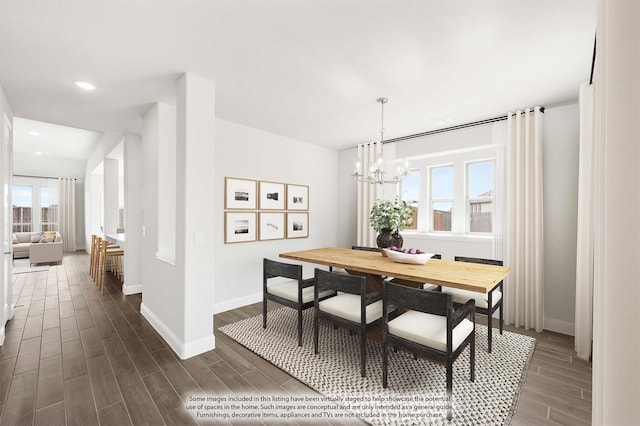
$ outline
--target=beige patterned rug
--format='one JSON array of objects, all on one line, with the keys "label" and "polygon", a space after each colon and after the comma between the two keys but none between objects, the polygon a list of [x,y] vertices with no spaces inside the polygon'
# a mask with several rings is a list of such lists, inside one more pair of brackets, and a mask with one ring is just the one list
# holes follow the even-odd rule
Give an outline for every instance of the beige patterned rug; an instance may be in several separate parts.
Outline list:
[{"label": "beige patterned rug", "polygon": [[496,425],[509,424],[517,405],[519,394],[535,345],[535,338],[505,331],[501,336],[498,331],[493,333],[493,353],[486,352],[487,326],[476,324],[476,382],[469,382],[469,348],[465,350],[454,364],[453,393],[453,417],[451,422],[447,421],[443,399],[446,395],[446,367],[422,358],[414,360],[412,354],[389,351],[389,388],[382,388],[381,343],[368,339],[367,352],[366,378],[360,377],[359,336],[342,329],[334,330],[332,326],[321,322],[319,355],[313,355],[313,309],[305,310],[303,322],[303,347],[297,347],[296,311],[287,307],[269,312],[267,330],[262,329],[262,315],[224,326],[220,330],[231,338],[325,396],[327,401],[339,401],[338,405],[361,419],[376,425]]}]

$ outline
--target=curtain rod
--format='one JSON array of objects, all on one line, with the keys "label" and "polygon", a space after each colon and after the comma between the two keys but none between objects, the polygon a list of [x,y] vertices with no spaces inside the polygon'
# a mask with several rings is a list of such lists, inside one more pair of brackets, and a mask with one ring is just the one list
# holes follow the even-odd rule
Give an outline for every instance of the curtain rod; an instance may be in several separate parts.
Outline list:
[{"label": "curtain rod", "polygon": [[14,174],[13,177],[35,178],[48,179],[57,179],[61,178],[65,179],[69,179],[78,180],[75,178],[70,178],[58,177],[44,176],[24,175]]},{"label": "curtain rod", "polygon": [[[411,135],[403,136],[391,139],[386,140],[382,143],[391,143],[426,136],[437,134],[445,132],[457,130],[491,123],[496,122],[507,120],[508,116],[505,115],[477,121],[469,123],[452,126],[440,129],[433,130]],[[540,112],[544,113],[546,107],[540,107]]]}]

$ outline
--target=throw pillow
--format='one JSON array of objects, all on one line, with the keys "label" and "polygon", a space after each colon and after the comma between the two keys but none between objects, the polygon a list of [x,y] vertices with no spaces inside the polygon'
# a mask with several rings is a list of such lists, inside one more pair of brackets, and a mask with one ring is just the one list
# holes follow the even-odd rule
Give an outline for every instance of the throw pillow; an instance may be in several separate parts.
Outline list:
[{"label": "throw pillow", "polygon": [[14,232],[13,234],[13,244],[17,244],[19,242],[16,234]]},{"label": "throw pillow", "polygon": [[54,237],[42,237],[39,241],[39,243],[52,243],[54,241]]},{"label": "throw pillow", "polygon": [[38,243],[42,237],[41,233],[37,232],[35,232],[31,234],[31,242],[34,243]]},{"label": "throw pillow", "polygon": [[45,231],[42,233],[43,237],[51,237],[55,238],[56,235],[56,231]]}]

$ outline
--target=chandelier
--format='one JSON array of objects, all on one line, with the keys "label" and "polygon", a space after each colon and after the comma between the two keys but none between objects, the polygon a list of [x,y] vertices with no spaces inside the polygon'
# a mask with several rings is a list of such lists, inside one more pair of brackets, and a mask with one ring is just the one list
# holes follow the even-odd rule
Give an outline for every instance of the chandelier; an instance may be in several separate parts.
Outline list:
[{"label": "chandelier", "polygon": [[362,161],[359,155],[354,165],[354,170],[351,176],[355,176],[359,182],[367,182],[371,184],[396,184],[402,181],[407,176],[410,171],[408,161],[404,161],[404,164],[397,166],[395,176],[389,179],[385,179],[384,162],[383,152],[384,146],[384,105],[388,102],[388,98],[382,97],[377,99],[377,102],[381,104],[381,117],[380,140],[380,150],[376,159],[370,163],[367,175],[362,172]]}]

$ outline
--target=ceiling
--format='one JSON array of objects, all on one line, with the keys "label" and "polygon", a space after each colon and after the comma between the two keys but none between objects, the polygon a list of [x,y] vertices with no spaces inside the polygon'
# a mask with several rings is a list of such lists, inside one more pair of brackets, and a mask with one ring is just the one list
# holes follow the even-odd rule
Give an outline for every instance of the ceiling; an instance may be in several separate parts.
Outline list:
[{"label": "ceiling", "polygon": [[101,139],[103,133],[43,122],[16,117],[14,121],[14,152],[26,153],[51,157],[62,157],[77,160],[86,160]]},{"label": "ceiling", "polygon": [[[175,79],[186,70],[216,82],[216,117],[336,150],[379,139],[380,117],[379,97],[389,97],[385,110],[385,139],[502,115],[511,110],[538,105],[549,106],[577,99],[578,85],[589,78],[596,22],[596,0],[394,0],[266,0],[186,1],[0,0],[0,84],[16,117],[99,131],[141,133],[141,117],[155,100],[173,102]],[[91,81],[98,89],[85,93],[72,84],[77,80]],[[15,148],[23,142],[16,133]]]}]

